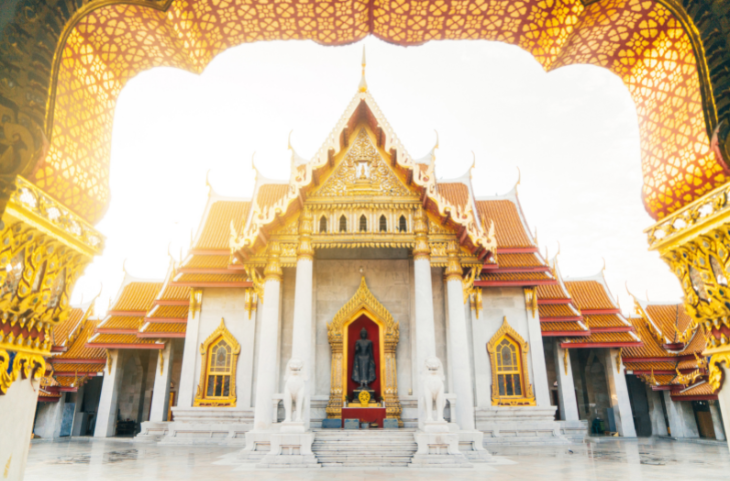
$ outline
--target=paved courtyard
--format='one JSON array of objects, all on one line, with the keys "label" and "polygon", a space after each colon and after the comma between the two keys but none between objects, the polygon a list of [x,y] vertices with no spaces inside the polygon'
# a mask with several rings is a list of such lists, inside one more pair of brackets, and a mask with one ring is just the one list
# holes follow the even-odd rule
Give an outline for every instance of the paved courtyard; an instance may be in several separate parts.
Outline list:
[{"label": "paved courtyard", "polygon": [[248,479],[265,480],[298,480],[341,479],[351,481],[371,481],[375,479],[402,480],[482,480],[490,478],[524,480],[620,480],[624,481],[651,480],[730,480],[730,453],[725,445],[695,444],[646,439],[637,441],[613,441],[556,447],[508,447],[494,453],[495,463],[475,464],[475,468],[448,471],[412,469],[362,469],[256,470],[235,460],[240,448],[193,446],[178,447],[134,444],[129,442],[96,440],[76,440],[55,443],[37,442],[32,445],[25,477],[25,481],[106,480],[182,480],[195,479],[219,481]]}]

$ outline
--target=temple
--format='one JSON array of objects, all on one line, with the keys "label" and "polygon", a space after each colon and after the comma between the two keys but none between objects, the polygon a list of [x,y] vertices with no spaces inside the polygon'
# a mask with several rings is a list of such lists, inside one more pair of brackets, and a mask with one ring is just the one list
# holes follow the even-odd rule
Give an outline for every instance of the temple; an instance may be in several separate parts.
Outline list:
[{"label": "temple", "polygon": [[[706,332],[688,317],[682,304],[657,304],[636,300],[636,317],[624,317],[601,272],[588,278],[563,278],[557,259],[542,254],[520,206],[517,186],[505,195],[478,199],[474,193],[470,170],[454,180],[437,180],[436,147],[423,158],[411,158],[371,96],[364,74],[359,89],[321,148],[307,161],[291,149],[289,180],[270,180],[257,172],[252,198],[223,197],[210,188],[204,213],[188,252],[156,280],[137,279],[125,271],[121,287],[103,319],[94,316],[94,303],[77,307],[54,329],[52,354],[43,378],[34,433],[43,438],[85,435],[100,437],[135,436],[135,441],[168,444],[204,443],[242,446],[240,458],[261,467],[362,465],[417,466],[487,462],[489,445],[579,442],[587,435],[702,437],[724,439],[724,431],[705,357]],[[384,428],[383,435],[365,442],[360,453],[342,452],[343,441],[361,429]]]}]

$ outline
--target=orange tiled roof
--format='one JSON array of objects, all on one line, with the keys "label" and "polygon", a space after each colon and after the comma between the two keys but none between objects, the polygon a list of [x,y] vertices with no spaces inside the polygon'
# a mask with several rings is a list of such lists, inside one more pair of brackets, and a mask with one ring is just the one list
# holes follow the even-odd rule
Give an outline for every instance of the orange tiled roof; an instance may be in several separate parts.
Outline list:
[{"label": "orange tiled roof", "polygon": [[185,333],[187,325],[186,323],[148,323],[144,329],[144,331],[140,331],[141,334],[148,333]]},{"label": "orange tiled roof", "polygon": [[456,206],[466,206],[469,201],[469,190],[467,186],[460,182],[454,182],[452,183],[437,183],[437,189],[439,194],[452,204]]},{"label": "orange tiled roof", "polygon": [[698,325],[697,330],[692,338],[687,345],[683,350],[680,355],[686,355],[696,353],[700,353],[707,348],[707,342],[704,333],[703,327],[699,326]]},{"label": "orange tiled roof", "polygon": [[68,336],[75,328],[84,315],[84,312],[81,308],[73,307],[70,310],[68,318],[63,322],[54,327],[53,331],[54,345],[61,346]]},{"label": "orange tiled roof", "polygon": [[549,281],[554,280],[553,276],[549,273],[543,272],[534,272],[502,273],[494,273],[487,271],[483,271],[481,275],[481,281],[488,281],[510,282],[515,281]]},{"label": "orange tiled roof", "polygon": [[557,317],[580,317],[580,314],[573,309],[570,304],[543,304],[538,306],[539,314],[541,319]]},{"label": "orange tiled roof", "polygon": [[189,300],[190,294],[190,287],[186,286],[175,286],[169,281],[165,286],[163,291],[157,300],[159,301],[172,300]]},{"label": "orange tiled roof", "polygon": [[88,373],[94,373],[101,372],[105,369],[105,364],[71,363],[53,363],[54,373],[65,372],[77,372],[81,374]]},{"label": "orange tiled roof", "polygon": [[585,338],[566,339],[565,343],[589,343],[594,344],[617,343],[639,343],[640,341],[629,332],[612,332],[606,333],[600,332],[602,333],[591,333],[591,335]]},{"label": "orange tiled roof", "polygon": [[101,329],[125,329],[134,330],[138,329],[144,317],[130,316],[121,316],[113,315],[106,318],[98,327]]},{"label": "orange tiled roof", "polygon": [[643,340],[643,346],[639,347],[628,347],[623,350],[622,356],[628,358],[674,358],[674,355],[668,352],[658,343],[656,339],[651,333],[646,325],[646,321],[642,318],[629,318],[630,321],[634,327],[637,335]]},{"label": "orange tiled roof", "polygon": [[682,334],[692,322],[691,318],[686,313],[682,304],[674,304],[670,305],[664,304],[648,304],[645,309],[648,315],[655,324],[669,340],[677,340],[677,335],[675,329],[675,325]]},{"label": "orange tiled roof", "polygon": [[477,208],[480,219],[485,217],[489,220],[493,220],[495,224],[495,230],[498,248],[515,247],[535,247],[529,235],[525,232],[525,228],[522,222],[516,206],[511,200],[484,200],[482,201],[476,201]]},{"label": "orange tiled roof", "polygon": [[230,258],[228,255],[194,255],[189,261],[185,263],[184,268],[209,268],[224,269],[228,267]]},{"label": "orange tiled roof", "polygon": [[543,267],[547,267],[544,261],[535,253],[517,253],[515,254],[512,253],[508,254],[499,254],[497,261],[500,269],[503,268],[518,268]]},{"label": "orange tiled roof", "polygon": [[631,326],[623,321],[623,317],[616,314],[601,314],[599,315],[584,315],[585,322],[591,329],[598,328],[625,328]]},{"label": "orange tiled roof", "polygon": [[59,385],[59,384],[53,376],[43,376],[40,380],[40,387],[42,388],[55,387]]},{"label": "orange tiled roof", "polygon": [[126,285],[123,289],[122,293],[116,303],[112,306],[111,310],[116,311],[146,311],[151,307],[152,303],[162,287],[162,282],[133,281]]},{"label": "orange tiled roof", "polygon": [[151,316],[147,317],[148,322],[154,322],[153,320],[156,318],[178,318],[187,320],[189,308],[188,306],[159,306],[154,312]]},{"label": "orange tiled roof", "polygon": [[[698,368],[698,362],[696,358],[692,358],[694,359],[690,359],[678,362],[677,368],[681,370],[689,369],[693,369],[693,370]],[[699,359],[702,359],[701,355]]]},{"label": "orange tiled roof", "polygon": [[99,323],[98,321],[87,320],[80,332],[66,352],[58,356],[53,356],[54,363],[64,359],[101,359],[106,358],[106,353],[104,349],[98,348],[92,348],[86,347],[86,343],[93,334],[96,327]]},{"label": "orange tiled roof", "polygon": [[243,275],[233,274],[182,274],[182,276],[178,278],[173,282],[178,283],[190,283],[199,282],[203,283],[212,282],[226,283],[241,282],[247,282],[247,277],[244,273]]},{"label": "orange tiled roof", "polygon": [[612,300],[604,289],[603,285],[596,281],[591,280],[583,281],[571,281],[569,280],[564,282],[567,289],[576,303],[578,308],[582,310],[617,309]]},{"label": "orange tiled roof", "polygon": [[544,284],[537,286],[537,290],[538,300],[543,299],[566,299],[570,297],[568,292],[567,294],[559,284]]},{"label": "orange tiled roof", "polygon": [[541,323],[540,327],[543,332],[557,332],[561,331],[570,332],[586,332],[589,330],[583,327],[580,323],[576,321],[570,322],[551,322]]},{"label": "orange tiled roof", "polygon": [[674,358],[667,358],[667,362],[623,362],[627,370],[636,371],[650,371],[654,370],[655,372],[662,371],[675,371],[676,364]]},{"label": "orange tiled roof", "polygon": [[91,346],[109,344],[125,344],[129,345],[142,344],[155,344],[156,341],[149,339],[139,339],[136,334],[100,334],[88,342]]},{"label": "orange tiled roof", "polygon": [[258,207],[262,209],[272,206],[279,200],[285,196],[289,187],[288,183],[286,184],[267,184],[261,185],[257,193],[256,202]]},{"label": "orange tiled roof", "polygon": [[682,392],[672,392],[671,398],[681,400],[682,397],[709,396],[713,396],[717,394],[713,392],[712,387],[708,382],[702,382],[701,384],[697,384],[688,388]]},{"label": "orange tiled roof", "polygon": [[251,205],[250,201],[219,200],[213,203],[205,220],[202,232],[194,246],[195,249],[218,249],[229,250],[230,226],[232,220],[237,229],[246,221]]}]

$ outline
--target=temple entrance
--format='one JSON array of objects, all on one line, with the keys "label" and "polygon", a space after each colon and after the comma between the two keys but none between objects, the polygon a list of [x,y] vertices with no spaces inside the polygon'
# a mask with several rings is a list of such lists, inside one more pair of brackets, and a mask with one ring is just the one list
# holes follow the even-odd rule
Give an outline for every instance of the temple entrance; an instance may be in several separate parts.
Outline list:
[{"label": "temple entrance", "polygon": [[[390,313],[371,293],[363,276],[360,286],[355,294],[336,314],[332,322],[328,324],[328,337],[332,353],[330,397],[326,410],[328,419],[342,419],[342,408],[354,403],[370,406],[385,404],[387,418],[394,418],[400,420],[401,408],[397,390],[397,377],[395,353],[399,338],[399,326]],[[369,392],[370,398],[364,400],[360,395],[364,391]]]}]

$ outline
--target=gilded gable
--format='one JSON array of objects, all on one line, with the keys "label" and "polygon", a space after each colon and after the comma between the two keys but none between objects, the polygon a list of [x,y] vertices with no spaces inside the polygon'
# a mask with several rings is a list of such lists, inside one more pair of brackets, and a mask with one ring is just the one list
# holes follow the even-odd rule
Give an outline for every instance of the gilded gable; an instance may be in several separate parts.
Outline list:
[{"label": "gilded gable", "polygon": [[355,140],[343,160],[329,179],[316,191],[311,195],[315,197],[376,196],[404,197],[413,195],[396,176],[387,165],[372,142],[364,126],[359,132]]}]

